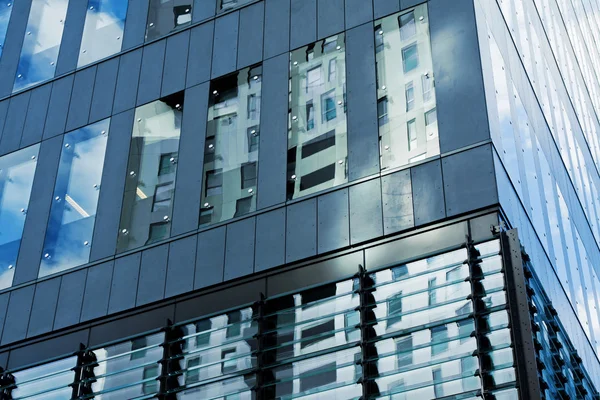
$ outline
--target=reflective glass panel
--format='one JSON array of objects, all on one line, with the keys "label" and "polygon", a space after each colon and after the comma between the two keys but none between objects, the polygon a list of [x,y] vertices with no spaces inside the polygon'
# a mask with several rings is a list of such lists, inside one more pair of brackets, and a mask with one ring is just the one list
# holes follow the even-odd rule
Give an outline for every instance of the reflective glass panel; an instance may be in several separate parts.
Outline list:
[{"label": "reflective glass panel", "polygon": [[33,0],[27,26],[13,90],[16,91],[46,80],[50,79],[54,76],[66,15],[69,0]]},{"label": "reflective glass panel", "polygon": [[36,167],[39,145],[35,145],[19,151],[0,157],[0,288],[5,288],[11,286],[14,274],[30,196]]},{"label": "reflective glass panel", "polygon": [[347,153],[346,89],[345,58],[345,34],[339,34],[296,50],[290,53],[290,84],[288,134],[287,193],[288,200],[323,190],[348,182]]},{"label": "reflective glass panel", "polygon": [[427,10],[427,5],[423,4],[405,13],[392,15],[375,22],[375,42],[380,50],[376,52],[377,91],[381,165],[382,169],[398,167],[439,154],[439,148],[435,93]]},{"label": "reflective glass panel", "polygon": [[122,40],[128,4],[128,0],[89,0],[87,10],[78,63],[78,67],[81,67],[119,52],[122,46]]},{"label": "reflective glass panel", "polygon": [[74,382],[75,376],[73,369],[76,365],[77,360],[76,356],[42,365],[20,371],[13,374],[15,380],[16,388],[13,389],[9,398],[14,399],[43,400],[66,399],[71,398],[72,389],[69,385]]},{"label": "reflective glass panel", "polygon": [[243,215],[256,209],[256,199],[260,122],[261,91],[262,71],[261,67],[253,67],[241,70],[236,73],[211,82],[204,162],[204,174],[202,196],[202,207],[200,215],[200,225],[222,221]]},{"label": "reflective glass panel", "polygon": [[118,253],[166,238],[170,235],[170,223],[175,185],[184,93],[180,92],[157,101],[136,108],[128,165],[118,241]]},{"label": "reflective glass panel", "polygon": [[57,176],[41,262],[39,277],[44,276],[88,262],[90,251],[105,155],[110,120],[107,119],[64,135],[62,152]]},{"label": "reflective glass panel", "polygon": [[229,10],[248,3],[253,0],[218,0],[219,6],[219,11],[224,11]]},{"label": "reflective glass panel", "polygon": [[147,29],[146,34],[146,42],[163,36],[169,33],[180,29],[191,24],[192,18],[192,6],[193,0],[150,0]]},{"label": "reflective glass panel", "polygon": [[1,56],[8,27],[8,25],[12,11],[12,4],[14,0],[0,0],[0,56]]}]

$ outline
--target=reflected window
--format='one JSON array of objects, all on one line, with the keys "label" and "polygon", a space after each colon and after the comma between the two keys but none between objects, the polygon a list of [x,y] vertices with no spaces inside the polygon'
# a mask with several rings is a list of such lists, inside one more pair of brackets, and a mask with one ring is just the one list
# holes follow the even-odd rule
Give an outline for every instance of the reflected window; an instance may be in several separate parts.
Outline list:
[{"label": "reflected window", "polygon": [[2,49],[3,49],[9,22],[12,13],[13,5],[13,0],[0,0],[0,57],[2,54]]},{"label": "reflected window", "polygon": [[388,313],[387,326],[390,326],[402,320],[402,292],[400,292],[387,299],[387,303]]},{"label": "reflected window", "polygon": [[288,199],[296,198],[342,184],[347,182],[347,129],[345,95],[345,36],[340,34],[296,50],[290,53],[290,84],[288,135],[288,174],[287,195]]},{"label": "reflected window", "polygon": [[444,395],[442,380],[442,371],[441,367],[438,366],[433,368],[432,373],[432,379],[434,383],[434,393],[436,398],[439,397],[443,397]]},{"label": "reflected window", "polygon": [[13,91],[20,90],[54,77],[55,70],[64,27],[69,0],[33,0],[32,2],[16,76]]},{"label": "reflected window", "polygon": [[447,350],[448,348],[448,343],[446,340],[448,337],[448,330],[446,325],[442,325],[431,328],[431,340],[433,344],[431,348],[431,353],[433,357]]},{"label": "reflected window", "polygon": [[302,392],[332,383],[336,382],[337,372],[335,363],[330,363],[323,366],[303,373],[299,375],[300,385],[300,391]]},{"label": "reflected window", "polygon": [[206,141],[204,164],[204,189],[202,193],[201,225],[224,221],[256,210],[256,200],[260,121],[261,82],[262,68],[257,66],[244,69],[233,74],[211,82]]},{"label": "reflected window", "polygon": [[16,385],[15,389],[10,389],[2,393],[9,393],[6,398],[17,399],[70,399],[73,391],[71,386],[75,379],[75,374],[74,372],[77,361],[77,357],[71,357],[66,359],[60,360],[19,371],[13,374]]},{"label": "reflected window", "polygon": [[209,345],[210,341],[210,332],[211,327],[211,323],[210,319],[206,319],[198,322],[195,324],[196,332],[197,336],[195,341],[196,343],[196,347],[201,347]]},{"label": "reflected window", "polygon": [[[237,7],[250,2],[251,0],[217,0],[219,5],[219,11],[226,11]],[[208,0],[211,1],[213,0]]]},{"label": "reflected window", "polygon": [[79,68],[117,53],[121,51],[122,45],[122,40],[124,29],[128,5],[128,0],[88,0],[86,16],[77,67]]},{"label": "reflected window", "polygon": [[397,365],[398,368],[401,368],[413,364],[413,340],[411,335],[406,336],[402,337],[396,339]]},{"label": "reflected window", "polygon": [[315,343],[334,337],[335,323],[334,319],[330,319],[317,325],[306,328],[302,330],[301,335],[302,340],[301,344],[301,348],[304,348]]},{"label": "reflected window", "polygon": [[235,359],[236,353],[236,348],[226,349],[221,351],[221,359],[223,360],[222,365],[222,373],[225,374],[235,372],[237,368],[237,363]]},{"label": "reflected window", "polygon": [[142,390],[143,394],[153,394],[158,392],[159,388],[159,383],[157,379],[159,373],[159,369],[158,365],[153,365],[144,367],[143,372],[143,377],[144,381],[142,385]]},{"label": "reflected window", "polygon": [[89,262],[90,251],[94,227],[109,129],[110,120],[107,119],[64,135],[62,151],[55,186],[49,220],[46,232],[39,275],[41,277]]},{"label": "reflected window", "polygon": [[383,35],[384,33],[381,27],[381,25],[377,25],[374,30],[375,43],[375,47],[376,53],[382,52],[384,48],[384,44]]},{"label": "reflected window", "polygon": [[147,346],[147,338],[145,337],[139,337],[141,338],[133,339],[132,342],[130,360],[132,361],[138,359],[143,359],[146,355],[145,347]]},{"label": "reflected window", "polygon": [[191,24],[192,20],[192,6],[193,0],[150,0],[148,15],[148,23],[146,33],[146,42],[166,35],[169,33],[180,29]]},{"label": "reflected window", "polygon": [[39,145],[35,145],[0,157],[0,285],[0,289],[10,287],[12,283],[29,203],[37,161]]},{"label": "reflected window", "polygon": [[199,367],[201,364],[201,358],[199,355],[198,357],[187,359],[187,370],[185,376],[185,380],[186,386],[200,381],[200,371]]},{"label": "reflected window", "polygon": [[428,283],[428,305],[430,306],[436,304],[437,300],[437,294],[435,289],[436,287],[436,279],[434,276],[433,278],[429,278]]},{"label": "reflected window", "polygon": [[435,110],[435,84],[432,72],[432,63],[427,8],[425,3],[401,15],[396,14],[376,21],[374,27],[380,27],[381,35],[376,30],[375,45],[380,46],[381,51],[376,52],[376,66],[381,169],[399,167],[431,157],[439,154],[439,147],[437,118]]},{"label": "reflected window", "polygon": [[179,144],[184,98],[183,91],[154,102],[136,108],[130,148],[117,247],[119,253],[167,238],[170,234],[173,200],[176,179]]}]

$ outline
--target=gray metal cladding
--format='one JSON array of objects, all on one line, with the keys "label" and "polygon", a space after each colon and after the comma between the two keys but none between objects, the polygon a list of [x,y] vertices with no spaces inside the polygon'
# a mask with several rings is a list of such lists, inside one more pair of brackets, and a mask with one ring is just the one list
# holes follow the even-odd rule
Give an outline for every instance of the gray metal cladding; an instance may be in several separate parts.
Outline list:
[{"label": "gray metal cladding", "polygon": [[111,116],[115,92],[119,65],[119,58],[117,57],[104,62],[98,65],[97,70],[96,77],[91,104],[89,119],[89,123],[92,123]]},{"label": "gray metal cladding", "polygon": [[169,95],[184,89],[186,82],[186,74],[188,59],[188,53],[190,38],[190,31],[186,30],[173,36],[168,37],[166,41],[166,50],[162,80],[161,97]]},{"label": "gray metal cladding", "polygon": [[71,98],[65,130],[70,131],[85,126],[88,122],[97,68],[98,67],[94,66],[77,72],[75,74],[71,96]]},{"label": "gray metal cladding", "polygon": [[317,37],[317,0],[291,0],[291,6],[290,11],[291,15],[290,22],[290,49],[292,50],[316,41]]},{"label": "gray metal cladding", "polygon": [[384,227],[384,234],[387,235],[410,228],[414,226],[413,199],[410,170],[409,169],[383,176],[381,180],[382,188],[383,215]]},{"label": "gray metal cladding", "polygon": [[318,197],[317,201],[318,213],[318,253],[320,254],[348,246],[350,242],[349,202],[348,197],[348,189],[342,189]]},{"label": "gray metal cladding", "polygon": [[41,141],[44,129],[50,98],[52,88],[52,84],[49,83],[31,90],[31,95],[28,106],[26,118],[21,138],[20,147],[25,147]]},{"label": "gray metal cladding", "polygon": [[239,10],[216,19],[213,41],[212,68],[211,77],[215,78],[235,71],[237,63],[238,41],[239,17]]},{"label": "gray metal cladding", "polygon": [[381,184],[380,179],[374,179],[350,187],[349,194],[350,218],[350,244],[352,245],[378,237],[383,235],[383,220],[382,207]]},{"label": "gray metal cladding", "polygon": [[88,269],[88,273],[84,295],[80,321],[86,321],[104,316],[108,313],[109,298],[112,281],[114,262],[111,261],[96,265]]},{"label": "gray metal cladding", "polygon": [[343,31],[344,29],[344,13],[340,11],[344,9],[344,0],[318,0],[317,7],[318,16],[317,17],[317,37],[319,40]]},{"label": "gray metal cladding", "polygon": [[442,174],[440,160],[436,160],[416,166],[411,169],[411,177],[413,201],[415,225],[418,226],[446,217]]},{"label": "gray metal cladding", "polygon": [[286,208],[284,207],[275,210],[260,214],[256,218],[256,233],[255,264],[255,272],[266,270],[285,263],[286,222]]},{"label": "gray metal cladding", "polygon": [[35,285],[35,293],[27,331],[27,337],[31,337],[48,332],[52,330],[55,313],[57,304],[61,281],[61,277],[52,279],[41,282]]},{"label": "gray metal cladding", "polygon": [[123,50],[127,50],[140,44],[144,43],[146,31],[146,25],[149,6],[149,0],[129,0],[125,28],[123,36]]},{"label": "gray metal cladding", "polygon": [[317,255],[317,203],[316,198],[311,198],[291,205],[287,207],[286,244],[286,262],[291,262],[312,256]]},{"label": "gray metal cladding", "polygon": [[188,59],[186,83],[186,87],[191,87],[210,80],[211,74],[211,68],[213,47],[214,21],[210,21],[195,27],[190,30],[190,39]]},{"label": "gray metal cladding", "polygon": [[0,155],[2,155],[17,150],[19,147],[26,118],[31,92],[29,91],[13,97],[10,100],[5,120],[3,133],[0,139]]},{"label": "gray metal cladding", "polygon": [[224,276],[225,280],[233,279],[250,274],[254,272],[255,227],[255,218],[251,217],[232,223],[227,226]]},{"label": "gray metal cladding", "polygon": [[76,69],[79,56],[81,39],[84,27],[87,8],[87,1],[70,1],[68,5],[66,18],[65,18],[63,34],[57,61],[55,75],[58,76]]},{"label": "gray metal cladding", "polygon": [[226,228],[224,225],[223,226],[202,232],[198,235],[198,244],[196,254],[196,267],[194,283],[194,289],[210,286],[222,282],[223,278],[225,259],[225,250]]},{"label": "gray metal cladding", "polygon": [[346,30],[365,23],[373,19],[373,6],[372,1],[356,0],[345,0],[345,20]]},{"label": "gray metal cladding", "polygon": [[169,297],[188,292],[193,290],[196,259],[197,241],[197,234],[169,243],[169,254],[165,287],[165,297]]},{"label": "gray metal cladding", "polygon": [[264,60],[288,51],[290,43],[290,0],[265,0],[264,56]]},{"label": "gray metal cladding", "polygon": [[143,48],[143,54],[140,72],[137,99],[136,105],[139,106],[158,99],[161,97],[161,87],[163,72],[163,67],[165,55],[166,38],[157,42],[151,43]]},{"label": "gray metal cladding", "polygon": [[142,252],[139,281],[137,291],[136,306],[142,305],[156,301],[161,300],[164,296],[166,275],[169,249],[169,244],[164,244],[159,246],[151,248]]},{"label": "gray metal cladding", "polygon": [[193,7],[193,23],[198,22],[211,17],[215,15],[216,9],[216,2],[212,1],[200,0],[194,0]]},{"label": "gray metal cladding", "polygon": [[65,132],[66,123],[74,80],[74,75],[72,74],[56,80],[52,84],[52,90],[44,130],[43,139],[45,139],[56,136]]},{"label": "gray metal cladding", "polygon": [[400,9],[400,0],[373,0],[373,8],[374,18],[377,19],[399,11]]},{"label": "gray metal cladding", "polygon": [[85,289],[87,274],[87,270],[83,269],[63,276],[60,288],[59,295],[54,322],[54,330],[60,329],[78,323],[80,319],[82,303]]},{"label": "gray metal cladding", "polygon": [[237,61],[237,69],[241,69],[248,66],[258,63],[262,60],[263,48],[264,18],[264,3],[260,2],[244,8],[240,11],[239,22],[239,28],[240,32],[239,37]]},{"label": "gray metal cladding", "polygon": [[140,75],[140,71],[142,58],[142,49],[139,49],[125,54],[120,57],[120,61],[113,107],[113,115],[135,107]]},{"label": "gray metal cladding", "polygon": [[136,295],[138,284],[140,270],[141,256],[141,252],[121,257],[116,259],[114,265],[113,277],[110,292],[108,311],[109,314],[114,313],[135,307],[136,301]]},{"label": "gray metal cladding", "polygon": [[26,337],[29,317],[32,307],[35,288],[34,284],[26,287],[15,290],[11,292],[6,314],[5,325],[2,337],[2,345],[23,339]]},{"label": "gray metal cladding", "polygon": [[2,140],[3,134],[3,130],[5,123],[8,111],[9,104],[11,99],[7,99],[3,101],[0,101],[0,141]]}]

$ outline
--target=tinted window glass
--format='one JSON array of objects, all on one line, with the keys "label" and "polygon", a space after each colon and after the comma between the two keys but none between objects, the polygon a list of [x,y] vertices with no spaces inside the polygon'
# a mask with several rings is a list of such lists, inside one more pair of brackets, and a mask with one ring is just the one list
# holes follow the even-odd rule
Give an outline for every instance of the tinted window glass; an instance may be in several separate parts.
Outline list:
[{"label": "tinted window glass", "polygon": [[0,56],[1,56],[8,27],[8,25],[12,11],[12,2],[15,0],[0,0]]},{"label": "tinted window glass", "polygon": [[193,0],[150,0],[146,38],[147,41],[161,37],[171,32],[182,28],[190,24],[192,20],[192,6]]}]

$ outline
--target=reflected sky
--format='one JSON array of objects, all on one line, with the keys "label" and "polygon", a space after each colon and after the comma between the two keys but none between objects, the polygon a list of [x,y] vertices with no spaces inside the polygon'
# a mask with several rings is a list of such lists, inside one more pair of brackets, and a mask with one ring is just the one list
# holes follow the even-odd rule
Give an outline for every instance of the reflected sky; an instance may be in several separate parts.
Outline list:
[{"label": "reflected sky", "polygon": [[9,21],[12,11],[12,0],[0,0],[0,56],[1,56],[3,48]]},{"label": "reflected sky", "polygon": [[87,10],[84,29],[78,62],[78,68],[107,57],[120,51],[122,46],[122,40],[128,4],[128,0],[89,0]]},{"label": "reflected sky", "polygon": [[39,276],[44,276],[85,263],[89,260],[89,256],[93,232],[101,179],[108,134],[109,118],[97,123],[66,134],[64,138],[62,151],[53,198],[51,212],[46,234]]},{"label": "reflected sky", "polygon": [[70,398],[72,393],[72,388],[68,386],[73,383],[75,376],[73,370],[77,361],[76,357],[72,357],[42,365],[14,373],[14,376],[17,387],[12,392],[12,398],[19,399],[31,396],[38,395],[34,397],[37,400],[55,400]]},{"label": "reflected sky", "polygon": [[13,91],[20,90],[42,81],[50,79],[54,76],[66,15],[69,0],[33,0],[29,17],[14,85]]},{"label": "reflected sky", "polygon": [[11,286],[15,268],[32,187],[39,148],[39,144],[25,149],[0,157],[0,288],[5,288]]}]

